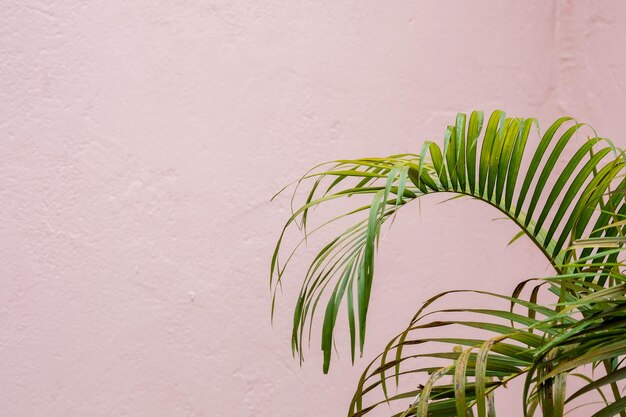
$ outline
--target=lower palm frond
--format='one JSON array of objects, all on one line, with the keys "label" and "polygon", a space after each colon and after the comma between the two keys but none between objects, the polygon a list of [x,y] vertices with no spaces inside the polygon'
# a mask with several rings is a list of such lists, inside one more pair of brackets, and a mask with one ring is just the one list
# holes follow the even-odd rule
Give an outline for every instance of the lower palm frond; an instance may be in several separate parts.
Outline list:
[{"label": "lower palm frond", "polygon": [[[370,363],[359,381],[350,409],[349,416],[363,416],[383,404],[399,409],[398,415],[423,416],[467,416],[475,410],[478,417],[496,415],[493,409],[493,392],[516,378],[524,379],[525,400],[525,416],[532,416],[537,409],[541,409],[544,416],[562,416],[571,402],[590,393],[599,394],[605,399],[614,395],[614,402],[607,401],[594,415],[603,416],[623,400],[617,388],[619,382],[626,378],[626,370],[618,360],[626,353],[626,342],[622,339],[626,331],[626,301],[623,296],[625,289],[621,286],[604,289],[605,295],[611,292],[612,296],[602,298],[602,302],[591,306],[584,300],[568,297],[567,308],[560,311],[518,298],[480,291],[452,291],[437,295],[427,302],[426,306],[451,293],[468,292],[490,298],[486,301],[490,306],[502,300],[512,302],[512,309],[442,309],[428,312],[426,307],[421,309],[407,329],[393,339],[379,356]],[[606,364],[605,375],[595,378],[581,375],[589,383],[567,396],[565,376],[575,370],[601,363]],[[448,327],[455,335],[471,333],[472,337],[434,337],[427,334],[431,329]],[[389,394],[390,381],[395,382],[396,393]],[[475,317],[475,320],[459,319],[458,315]],[[514,308],[525,310],[527,314],[514,313]],[[554,281],[548,284],[558,291]],[[582,312],[573,306],[585,306]],[[612,390],[608,394],[602,391],[607,387]],[[410,383],[400,384],[400,377]],[[482,332],[483,337],[477,337],[477,332]]]}]

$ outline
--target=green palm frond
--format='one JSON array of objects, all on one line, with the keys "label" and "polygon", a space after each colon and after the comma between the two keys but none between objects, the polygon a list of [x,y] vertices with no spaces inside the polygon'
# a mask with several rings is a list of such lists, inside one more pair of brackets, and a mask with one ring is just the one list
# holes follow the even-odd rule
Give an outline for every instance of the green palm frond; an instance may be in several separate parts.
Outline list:
[{"label": "green palm frond", "polygon": [[[499,386],[529,371],[533,365],[533,356],[530,350],[540,347],[545,337],[556,332],[548,323],[506,310],[486,309],[452,309],[438,310],[425,314],[425,307],[405,330],[391,341],[380,356],[373,361],[363,374],[351,405],[350,415],[363,415],[382,403],[392,403],[410,396],[416,397],[405,411],[419,415],[438,415],[429,408],[436,405],[452,407],[456,415],[466,415],[468,408],[476,405],[479,416],[487,413],[488,395]],[[387,380],[395,377],[397,382],[401,375],[423,373],[428,381],[437,369],[445,369],[450,379],[433,386],[434,390],[430,397],[424,396],[421,388],[405,391],[391,397],[387,396]],[[474,335],[479,330],[486,334],[484,338],[440,337],[419,336],[432,328],[449,327],[456,335],[464,327],[470,329]],[[533,308],[543,312],[552,320],[557,314],[551,310],[523,300],[480,291],[467,291],[490,298],[509,300],[526,308]],[[378,385],[384,393],[385,398],[374,403],[363,406],[367,394]],[[489,320],[460,320],[456,317],[449,319],[444,317],[456,313],[485,317]],[[423,367],[426,358],[439,358],[450,362],[431,367]],[[427,345],[434,345],[442,349],[442,345],[451,345],[449,349],[427,351]],[[435,297],[427,302],[429,306],[452,291]],[[411,347],[419,347],[419,353],[411,352]],[[514,328],[510,322],[518,324],[522,328]],[[425,320],[435,315],[436,319]],[[534,329],[534,333],[529,332],[530,327]]]},{"label": "green palm frond", "polygon": [[[572,309],[558,311],[542,305],[517,298],[479,291],[452,291],[434,296],[412,321],[408,328],[392,340],[383,351],[366,369],[360,380],[352,402],[349,416],[365,415],[381,404],[399,403],[411,415],[440,415],[437,411],[430,412],[430,404],[442,407],[442,415],[466,415],[470,407],[475,407],[479,416],[488,416],[489,395],[499,387],[516,378],[525,375],[526,402],[524,415],[533,415],[530,410],[540,407],[545,415],[561,416],[567,403],[581,396],[626,379],[626,372],[615,359],[626,354],[626,342],[622,339],[626,331],[626,301],[623,297],[625,287],[621,286],[604,289],[605,294],[612,293],[613,297],[602,297],[603,306],[594,305],[581,320],[574,318],[580,311]],[[437,310],[427,313],[425,309],[438,300],[455,292],[468,292],[488,297],[487,304],[492,305],[499,300],[510,301],[514,306],[534,313],[524,315],[507,310],[466,308]],[[608,374],[595,380],[589,378],[589,383],[570,396],[566,396],[564,375],[572,370],[604,361],[609,365]],[[429,376],[445,367],[448,380],[439,376],[439,384],[434,384],[427,403],[422,389],[401,389],[394,395],[388,395],[388,381],[394,378],[397,387],[401,376],[423,374],[426,381],[431,380]],[[428,330],[448,326],[455,335],[459,333],[458,327],[490,333],[483,338],[435,337],[424,335]],[[443,319],[440,315],[452,315],[456,313],[486,317],[480,320]],[[429,358],[447,359],[449,363],[432,366],[423,366]],[[385,395],[376,397],[368,404],[368,395],[377,387]],[[544,395],[547,388],[546,381],[550,381],[550,396]],[[414,400],[407,407],[406,398]],[[410,350],[419,347],[419,354]],[[554,395],[560,386],[560,395]],[[441,346],[452,345],[448,350]],[[560,289],[552,282],[553,289]],[[427,350],[432,345],[434,350]]]},{"label": "green palm frond", "polygon": [[[309,334],[318,305],[327,296],[322,326],[323,371],[328,372],[334,340],[334,330],[342,303],[346,304],[352,358],[354,362],[357,341],[362,354],[374,273],[375,255],[382,226],[407,204],[428,194],[447,193],[475,198],[497,208],[521,229],[512,241],[523,235],[528,236],[552,265],[557,275],[539,280],[526,301],[520,297],[525,285],[520,285],[510,298],[493,294],[528,312],[525,316],[510,310],[458,309],[438,312],[445,315],[463,311],[505,322],[461,322],[453,320],[416,324],[425,318],[422,307],[405,332],[391,342],[380,357],[378,367],[366,370],[351,407],[351,415],[363,415],[377,405],[362,406],[363,395],[381,387],[384,402],[402,401],[412,396],[416,399],[403,415],[468,415],[474,407],[480,417],[494,415],[487,405],[495,388],[525,373],[525,416],[540,408],[544,416],[561,416],[567,401],[564,374],[587,364],[603,363],[607,374],[603,379],[590,379],[587,391],[579,392],[574,398],[609,384],[616,400],[605,407],[609,414],[622,400],[613,375],[623,375],[618,358],[626,352],[619,338],[622,302],[626,278],[621,271],[620,255],[626,236],[625,159],[609,140],[591,136],[577,144],[575,138],[586,127],[570,118],[557,119],[534,145],[530,134],[539,130],[535,119],[507,118],[503,111],[495,111],[484,126],[483,113],[459,114],[454,125],[448,126],[441,145],[431,141],[425,142],[419,153],[336,161],[317,167],[299,180],[293,196],[303,184],[309,187],[304,203],[293,210],[278,240],[271,263],[272,309],[287,266],[297,249],[314,233],[333,223],[353,219],[353,223],[321,249],[306,272],[293,314],[292,349],[302,359],[305,334]],[[402,355],[406,345],[443,344],[465,346],[459,350],[435,352],[446,364],[439,368],[423,367],[401,371],[400,364],[423,361],[429,354]],[[311,229],[308,225],[310,210],[333,200],[357,199],[369,196],[369,200]],[[479,329],[493,335],[480,339],[411,339],[414,332],[453,325]],[[422,387],[389,396],[387,389],[388,370],[393,368],[396,385],[400,375],[425,373],[428,377]],[[293,225],[303,230],[303,240],[282,259],[286,233]],[[543,285],[554,298],[553,307],[540,306],[536,300]]]}]

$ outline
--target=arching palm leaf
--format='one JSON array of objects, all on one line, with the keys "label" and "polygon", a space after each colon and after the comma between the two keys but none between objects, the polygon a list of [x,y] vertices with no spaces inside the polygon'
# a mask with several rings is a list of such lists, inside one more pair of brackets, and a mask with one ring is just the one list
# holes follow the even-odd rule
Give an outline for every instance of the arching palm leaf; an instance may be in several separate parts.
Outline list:
[{"label": "arching palm leaf", "polygon": [[[277,243],[271,266],[272,287],[279,287],[292,251],[283,265],[279,260],[285,231],[294,224],[304,229],[305,238],[335,220],[357,217],[355,223],[321,249],[306,273],[294,312],[292,347],[302,358],[303,340],[324,292],[329,293],[322,324],[322,349],[324,353],[324,372],[328,372],[333,344],[333,333],[342,301],[347,304],[352,356],[354,361],[357,337],[362,352],[373,279],[376,244],[382,227],[401,207],[425,195],[446,192],[474,197],[500,210],[520,228],[520,235],[527,235],[555,268],[556,277],[547,281],[557,304],[552,310],[536,304],[538,289],[533,291],[529,302],[518,299],[522,286],[508,300],[514,305],[523,305],[529,314],[525,317],[507,310],[488,310],[471,312],[510,321],[509,326],[492,324],[483,329],[497,334],[479,341],[456,341],[467,348],[457,353],[447,352],[450,363],[438,370],[423,368],[408,373],[426,372],[431,377],[417,393],[405,392],[387,399],[397,401],[419,393],[418,401],[406,412],[421,415],[467,414],[466,408],[475,405],[480,417],[487,415],[487,395],[509,378],[526,373],[529,404],[526,413],[539,404],[545,416],[562,415],[565,402],[564,380],[558,372],[569,369],[567,352],[592,352],[579,341],[590,334],[602,335],[604,343],[611,344],[601,307],[613,309],[623,281],[618,262],[626,225],[625,183],[622,177],[625,162],[609,140],[591,137],[576,145],[573,137],[585,127],[569,118],[561,118],[551,125],[535,146],[531,145],[531,132],[538,131],[535,119],[506,118],[503,112],[495,111],[483,129],[483,114],[475,111],[469,118],[459,113],[455,125],[447,127],[442,146],[426,141],[419,154],[337,161],[315,169],[299,181],[311,184],[305,203],[293,212]],[[381,357],[380,366],[362,380],[352,405],[353,415],[361,415],[370,410],[361,406],[363,394],[380,385],[387,398],[386,370],[393,368],[396,376],[401,374],[399,364],[409,359],[402,356],[409,334],[425,327],[414,324],[422,318],[419,312],[407,330],[389,345]],[[310,209],[330,201],[369,194],[372,200],[330,220],[311,232],[306,229]],[[599,359],[598,354],[590,354],[588,363],[613,360],[620,355],[619,344],[610,353],[618,355]],[[502,360],[510,361],[508,370],[490,374],[490,367]],[[445,388],[446,375],[453,375],[452,388]],[[618,372],[617,363],[607,363],[608,372]],[[497,351],[495,347],[506,345],[510,356]],[[570,148],[565,167],[558,163]],[[620,327],[611,322],[610,332],[618,332]],[[365,386],[376,375],[380,382]],[[527,345],[521,357],[519,343]],[[433,341],[425,338],[419,344]],[[466,382],[469,374],[474,381]]]}]

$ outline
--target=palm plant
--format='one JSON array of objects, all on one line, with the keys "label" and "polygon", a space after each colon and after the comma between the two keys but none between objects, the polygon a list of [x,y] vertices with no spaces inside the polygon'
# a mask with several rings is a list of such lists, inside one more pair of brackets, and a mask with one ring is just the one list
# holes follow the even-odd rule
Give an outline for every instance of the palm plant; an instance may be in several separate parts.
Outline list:
[{"label": "palm plant", "polygon": [[[292,350],[302,359],[305,335],[310,336],[314,315],[321,301],[326,299],[321,334],[324,373],[329,369],[340,305],[345,302],[353,364],[357,347],[362,354],[374,272],[375,254],[382,226],[393,218],[402,207],[428,194],[448,193],[475,198],[498,209],[520,229],[510,242],[527,235],[555,269],[553,276],[524,280],[508,295],[480,291],[458,290],[436,295],[421,305],[407,327],[388,343],[383,352],[363,371],[349,408],[348,416],[363,416],[389,403],[392,416],[495,416],[494,395],[512,379],[522,380],[523,416],[561,417],[583,398],[598,400],[593,417],[626,416],[626,397],[621,396],[622,381],[626,376],[626,298],[626,275],[622,272],[621,253],[626,237],[625,158],[611,142],[593,134],[577,146],[574,139],[585,125],[564,116],[553,123],[533,146],[530,134],[539,130],[536,119],[507,118],[503,111],[494,111],[483,128],[483,113],[458,114],[455,124],[447,127],[442,146],[427,140],[419,153],[335,161],[315,167],[300,179],[294,189],[294,197],[303,183],[308,187],[303,204],[293,210],[279,238],[271,262],[272,312],[286,266],[307,237],[334,222],[353,219],[351,225],[321,248],[305,274],[293,314]],[[505,308],[477,308],[435,309],[441,298],[468,291],[481,297],[506,303]],[[368,200],[312,228],[306,226],[311,209],[329,202],[350,197],[352,201]],[[287,255],[284,263],[279,260],[284,251],[286,231],[296,225],[305,236]],[[473,337],[429,337],[429,328],[455,335],[457,327],[471,329]],[[568,389],[568,381],[577,379],[583,383],[574,391]],[[400,382],[417,378],[419,385]]]}]

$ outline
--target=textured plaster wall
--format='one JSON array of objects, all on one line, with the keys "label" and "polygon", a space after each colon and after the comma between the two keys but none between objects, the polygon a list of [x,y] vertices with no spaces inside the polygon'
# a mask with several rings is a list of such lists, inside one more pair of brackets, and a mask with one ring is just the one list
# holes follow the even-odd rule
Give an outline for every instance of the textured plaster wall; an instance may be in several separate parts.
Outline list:
[{"label": "textured plaster wall", "polygon": [[[498,214],[474,203],[425,201],[420,210],[407,211],[385,237],[378,267],[365,358],[351,368],[345,338],[340,339],[340,354],[327,377],[322,375],[316,339],[301,370],[291,356],[288,342],[290,310],[304,260],[295,263],[278,306],[278,317],[272,330],[269,321],[268,265],[274,240],[287,214],[288,198],[269,204],[270,195],[315,163],[329,159],[416,151],[421,139],[438,138],[457,111],[505,109],[512,115],[539,117],[544,126],[558,115],[568,114],[593,124],[600,132],[626,147],[622,126],[626,104],[626,1],[389,1],[39,1],[3,0],[0,13],[0,417],[343,416],[359,371],[406,322],[424,298],[446,288],[475,287],[509,292],[517,280],[548,271],[540,255],[527,241],[505,248],[515,229],[505,222],[491,222]],[[401,267],[403,256],[420,266],[417,276]],[[519,415],[518,403],[504,401],[510,415]]]}]

